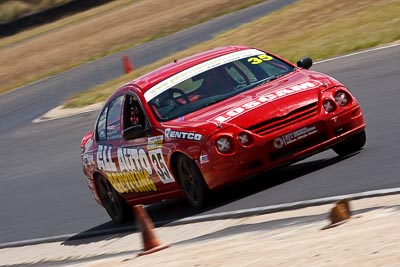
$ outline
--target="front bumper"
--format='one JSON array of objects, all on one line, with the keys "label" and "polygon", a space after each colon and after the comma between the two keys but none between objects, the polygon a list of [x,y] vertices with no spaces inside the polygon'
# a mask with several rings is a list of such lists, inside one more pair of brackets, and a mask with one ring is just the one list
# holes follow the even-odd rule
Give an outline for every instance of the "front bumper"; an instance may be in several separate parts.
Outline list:
[{"label": "front bumper", "polygon": [[209,162],[198,162],[207,184],[211,189],[243,179],[271,169],[298,161],[317,153],[330,148],[336,144],[345,140],[355,134],[359,133],[365,129],[365,124],[360,107],[358,105],[340,114],[330,117],[326,115],[322,116],[315,116],[315,118],[301,122],[281,130],[256,139],[255,144],[249,148],[243,148],[235,154],[226,156],[217,153],[215,150],[208,155]]}]

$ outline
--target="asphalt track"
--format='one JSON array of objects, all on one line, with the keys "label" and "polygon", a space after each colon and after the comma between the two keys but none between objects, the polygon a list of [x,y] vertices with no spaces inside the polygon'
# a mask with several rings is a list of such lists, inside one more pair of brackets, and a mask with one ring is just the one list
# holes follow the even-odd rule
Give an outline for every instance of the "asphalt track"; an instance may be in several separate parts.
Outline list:
[{"label": "asphalt track", "polygon": [[[190,215],[205,215],[295,202],[374,190],[400,187],[397,170],[400,163],[396,153],[399,149],[398,138],[400,130],[398,96],[400,49],[399,45],[394,47],[359,54],[317,64],[313,69],[325,72],[344,82],[358,99],[362,106],[367,123],[367,146],[362,152],[346,159],[338,159],[333,152],[327,151],[292,166],[262,175],[241,184],[216,193],[212,206],[209,210],[198,212],[191,209],[181,200],[169,201],[150,207],[149,213],[157,223],[180,220]],[[79,159],[79,143],[81,136],[92,127],[96,114],[89,113],[33,125],[29,122],[44,113],[48,109],[38,110],[36,101],[46,103],[48,97],[58,95],[56,91],[32,100],[31,105],[20,105],[18,99],[28,93],[17,90],[15,96],[8,105],[15,108],[8,113],[15,121],[11,119],[3,120],[3,102],[10,94],[0,96],[1,131],[0,138],[0,178],[0,226],[0,243],[78,233],[82,235],[95,231],[104,231],[115,230],[104,210],[96,205],[89,194],[82,175]],[[41,83],[46,84],[47,79]]]}]

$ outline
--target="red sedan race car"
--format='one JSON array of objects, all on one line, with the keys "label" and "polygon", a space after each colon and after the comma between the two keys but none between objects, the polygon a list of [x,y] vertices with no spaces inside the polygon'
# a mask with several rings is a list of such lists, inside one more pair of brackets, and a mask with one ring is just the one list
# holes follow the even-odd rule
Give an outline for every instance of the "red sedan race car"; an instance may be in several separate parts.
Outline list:
[{"label": "red sedan race car", "polygon": [[297,62],[297,66],[273,54],[254,48],[239,46],[219,48],[178,60],[142,76],[121,87],[108,99],[100,113],[93,131],[84,137],[81,144],[83,168],[90,189],[99,203],[103,205],[114,222],[121,223],[131,217],[131,206],[138,204],[147,204],[184,195],[193,206],[199,208],[205,205],[210,190],[250,177],[270,169],[291,163],[330,148],[342,157],[362,149],[366,141],[365,124],[361,109],[357,101],[343,84],[324,74],[308,70],[312,65],[311,58],[303,58]]}]

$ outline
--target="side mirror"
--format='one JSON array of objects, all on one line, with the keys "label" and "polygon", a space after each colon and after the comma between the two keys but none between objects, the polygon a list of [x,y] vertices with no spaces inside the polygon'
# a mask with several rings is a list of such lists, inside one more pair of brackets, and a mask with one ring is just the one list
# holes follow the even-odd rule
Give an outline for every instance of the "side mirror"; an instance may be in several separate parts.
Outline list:
[{"label": "side mirror", "polygon": [[140,125],[136,125],[131,127],[130,127],[124,130],[122,135],[125,140],[129,140],[136,139],[136,138],[145,136],[145,130]]},{"label": "side mirror", "polygon": [[297,66],[301,68],[308,69],[310,69],[313,64],[313,62],[311,58],[309,57],[303,57],[305,58],[301,58],[298,62],[297,60]]}]

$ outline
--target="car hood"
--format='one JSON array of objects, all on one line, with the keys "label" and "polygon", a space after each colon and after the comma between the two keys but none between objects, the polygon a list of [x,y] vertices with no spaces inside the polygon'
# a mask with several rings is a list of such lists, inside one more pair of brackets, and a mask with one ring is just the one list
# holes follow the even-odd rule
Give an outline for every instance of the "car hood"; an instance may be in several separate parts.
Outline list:
[{"label": "car hood", "polygon": [[338,82],[323,74],[316,72],[304,70],[300,69],[268,83],[259,86],[235,96],[214,104],[185,116],[184,121],[196,124],[211,123],[220,127],[218,128],[225,128],[232,124],[236,125],[243,128],[247,128],[258,123],[278,117],[282,117],[295,110],[314,103],[317,103],[320,92],[333,86],[333,84]]}]

